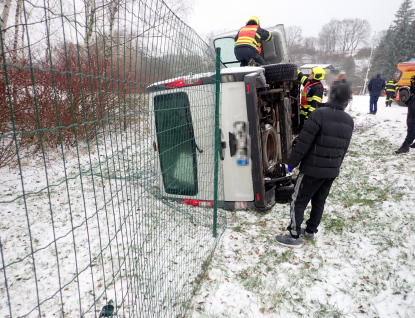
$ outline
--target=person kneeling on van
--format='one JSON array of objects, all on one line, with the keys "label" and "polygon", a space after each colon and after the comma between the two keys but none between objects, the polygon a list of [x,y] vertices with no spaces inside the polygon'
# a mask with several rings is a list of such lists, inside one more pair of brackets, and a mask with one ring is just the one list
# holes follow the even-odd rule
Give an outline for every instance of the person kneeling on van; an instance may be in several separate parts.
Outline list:
[{"label": "person kneeling on van", "polygon": [[245,26],[240,29],[238,33],[235,37],[235,45],[234,52],[237,59],[240,63],[240,66],[254,66],[263,65],[265,62],[263,58],[260,54],[261,50],[260,42],[261,40],[266,42],[270,40],[272,36],[270,32],[260,27],[260,23],[258,17],[252,16],[254,17],[250,17]]}]

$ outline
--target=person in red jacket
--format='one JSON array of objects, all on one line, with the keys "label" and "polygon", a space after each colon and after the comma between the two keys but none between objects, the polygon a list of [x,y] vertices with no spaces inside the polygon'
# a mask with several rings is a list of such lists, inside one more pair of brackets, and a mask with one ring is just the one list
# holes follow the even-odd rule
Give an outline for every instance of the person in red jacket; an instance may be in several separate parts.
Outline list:
[{"label": "person in red jacket", "polygon": [[258,18],[254,16],[250,17],[245,26],[240,29],[238,33],[235,37],[235,44],[234,51],[235,55],[241,66],[252,66],[263,65],[265,62],[261,54],[261,40],[266,42],[270,40],[272,36],[270,32],[260,27],[260,22]]}]

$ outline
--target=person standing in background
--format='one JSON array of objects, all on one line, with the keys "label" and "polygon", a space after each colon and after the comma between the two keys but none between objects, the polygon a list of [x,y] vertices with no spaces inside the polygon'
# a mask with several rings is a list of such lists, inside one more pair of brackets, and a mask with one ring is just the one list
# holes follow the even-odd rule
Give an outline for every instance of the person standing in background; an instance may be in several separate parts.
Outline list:
[{"label": "person standing in background", "polygon": [[386,107],[391,107],[391,105],[396,96],[396,92],[398,88],[398,85],[396,80],[394,79],[387,81],[385,88],[386,94],[386,102],[385,100]]},{"label": "person standing in background", "polygon": [[339,74],[336,81],[333,82],[335,83],[342,82],[346,82],[346,72],[342,70],[339,73]]},{"label": "person standing in background", "polygon": [[376,74],[376,77],[372,78],[369,83],[368,88],[370,95],[370,111],[368,114],[376,115],[377,111],[377,104],[379,97],[384,89],[385,87],[385,82],[381,77],[380,73]]}]

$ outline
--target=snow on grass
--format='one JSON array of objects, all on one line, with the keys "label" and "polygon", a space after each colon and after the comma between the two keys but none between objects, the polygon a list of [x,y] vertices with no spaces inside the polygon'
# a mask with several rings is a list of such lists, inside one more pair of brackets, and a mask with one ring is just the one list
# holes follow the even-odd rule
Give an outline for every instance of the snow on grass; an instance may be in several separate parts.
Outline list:
[{"label": "snow on grass", "polygon": [[[355,96],[347,111],[354,118],[356,126],[348,153],[344,161],[340,176],[336,180],[326,203],[323,219],[314,240],[305,240],[302,249],[290,249],[277,244],[274,240],[275,235],[287,233],[286,228],[289,220],[289,204],[278,204],[266,213],[247,211],[228,212],[228,226],[220,242],[200,288],[194,298],[186,317],[400,317],[415,317],[415,211],[415,149],[408,154],[395,155],[394,151],[400,146],[406,136],[406,107],[401,107],[394,103],[389,109],[384,106],[385,97],[379,98],[377,115],[369,115],[369,96]],[[310,210],[309,206],[306,211],[306,218]]]},{"label": "snow on grass", "polygon": [[20,168],[2,168],[0,187],[0,249],[1,253],[0,288],[0,317],[81,317],[96,317],[109,300],[113,299],[118,317],[145,317],[152,315],[163,317],[172,317],[184,312],[188,306],[192,294],[226,224],[223,212],[218,215],[218,237],[212,237],[212,209],[195,208],[161,199],[157,187],[160,181],[153,166],[155,162],[150,140],[136,140],[139,131],[114,134],[100,144],[92,142],[89,150],[84,144],[60,153],[48,152],[44,158],[32,158],[21,163]]}]

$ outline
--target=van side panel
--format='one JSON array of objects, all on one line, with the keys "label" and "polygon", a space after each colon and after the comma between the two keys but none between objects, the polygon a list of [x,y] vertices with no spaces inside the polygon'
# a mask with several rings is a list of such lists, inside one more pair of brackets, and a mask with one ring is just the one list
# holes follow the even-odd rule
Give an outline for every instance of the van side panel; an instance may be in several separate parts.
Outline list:
[{"label": "van side panel", "polygon": [[238,165],[236,155],[231,156],[230,142],[229,133],[234,133],[235,129],[235,123],[241,122],[248,123],[248,119],[245,94],[245,86],[244,82],[232,82],[221,86],[221,119],[222,141],[226,141],[226,147],[223,151],[224,156],[223,165],[224,182],[225,186],[225,201],[253,201],[254,197],[253,186],[252,182],[247,182],[252,179],[252,161],[250,157],[250,152],[248,147],[248,165]]}]

